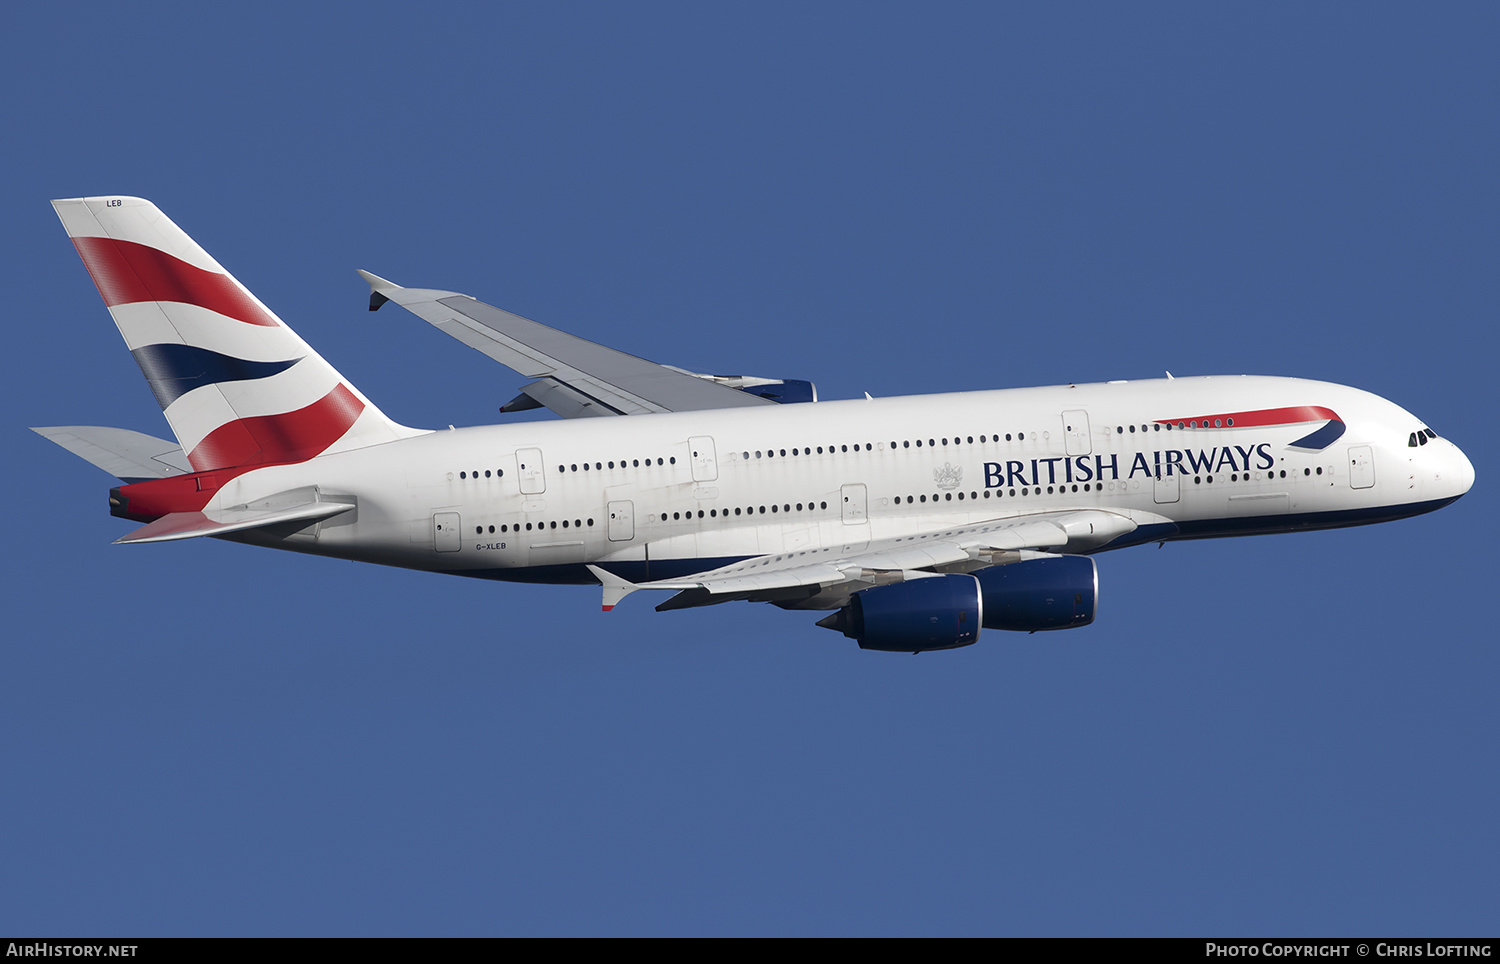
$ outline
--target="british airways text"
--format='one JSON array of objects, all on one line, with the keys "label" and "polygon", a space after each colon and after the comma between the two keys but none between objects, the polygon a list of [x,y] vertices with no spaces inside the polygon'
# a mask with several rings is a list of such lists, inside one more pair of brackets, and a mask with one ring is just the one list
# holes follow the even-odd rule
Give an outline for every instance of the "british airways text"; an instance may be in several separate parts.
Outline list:
[{"label": "british airways text", "polygon": [[1273,468],[1276,459],[1269,453],[1269,442],[1248,447],[1235,445],[1194,450],[1169,449],[1135,453],[1128,467],[1122,469],[1121,454],[1068,456],[984,463],[985,488],[1112,480],[1134,478],[1141,474],[1149,477],[1214,473],[1220,471],[1244,471]]}]

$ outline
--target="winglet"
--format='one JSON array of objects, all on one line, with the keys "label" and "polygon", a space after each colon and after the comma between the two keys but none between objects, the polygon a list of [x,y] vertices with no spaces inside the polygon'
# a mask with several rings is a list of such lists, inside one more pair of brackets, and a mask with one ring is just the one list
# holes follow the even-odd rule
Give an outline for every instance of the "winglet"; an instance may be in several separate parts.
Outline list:
[{"label": "winglet", "polygon": [[390,299],[386,291],[398,290],[402,287],[379,276],[361,269],[356,269],[361,278],[371,287],[369,310],[376,311]]},{"label": "winglet", "polygon": [[609,612],[627,595],[637,590],[639,587],[597,566],[589,565],[587,569],[600,581],[602,588],[602,608],[604,612]]}]

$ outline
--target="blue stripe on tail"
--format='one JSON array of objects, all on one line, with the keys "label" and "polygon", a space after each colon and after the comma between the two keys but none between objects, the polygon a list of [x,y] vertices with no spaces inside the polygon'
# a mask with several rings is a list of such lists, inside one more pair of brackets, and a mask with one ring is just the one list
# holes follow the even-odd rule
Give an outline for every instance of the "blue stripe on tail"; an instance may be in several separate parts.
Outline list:
[{"label": "blue stripe on tail", "polygon": [[286,370],[302,359],[264,362],[248,361],[196,346],[166,343],[143,346],[134,350],[132,354],[146,377],[160,405],[164,409],[179,397],[201,386],[229,381],[241,381],[265,378]]}]

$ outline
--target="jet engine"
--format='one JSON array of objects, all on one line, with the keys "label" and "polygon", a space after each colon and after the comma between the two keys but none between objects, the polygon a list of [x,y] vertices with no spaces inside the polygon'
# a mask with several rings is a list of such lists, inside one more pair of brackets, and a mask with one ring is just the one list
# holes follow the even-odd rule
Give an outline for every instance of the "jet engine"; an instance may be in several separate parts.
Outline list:
[{"label": "jet engine", "polygon": [[975,573],[981,590],[983,606],[983,627],[1027,632],[1071,628],[1090,624],[1094,620],[1097,597],[1097,571],[1092,557],[1061,555],[990,567]]},{"label": "jet engine", "polygon": [[812,402],[817,401],[817,389],[811,381],[796,379],[769,380],[765,379],[746,379],[747,382],[759,382],[759,384],[747,384],[735,387],[744,392],[784,404]]},{"label": "jet engine", "polygon": [[915,579],[860,591],[851,596],[849,604],[816,624],[822,627],[834,629],[856,640],[862,649],[897,652],[952,649],[973,644],[977,639],[982,622],[982,600],[978,581],[972,575],[950,574]]},{"label": "jet engine", "polygon": [[810,381],[798,379],[786,379],[739,375],[713,375],[695,372],[674,366],[662,366],[667,368],[782,404],[817,402],[817,387]]},{"label": "jet engine", "polygon": [[863,590],[852,595],[847,605],[816,624],[854,638],[862,649],[895,652],[914,652],[959,648],[976,642],[980,628],[1030,632],[1071,628],[1091,624],[1096,614],[1097,572],[1093,558],[1081,556],[1053,556],[990,567],[971,575],[956,574],[919,578]]}]

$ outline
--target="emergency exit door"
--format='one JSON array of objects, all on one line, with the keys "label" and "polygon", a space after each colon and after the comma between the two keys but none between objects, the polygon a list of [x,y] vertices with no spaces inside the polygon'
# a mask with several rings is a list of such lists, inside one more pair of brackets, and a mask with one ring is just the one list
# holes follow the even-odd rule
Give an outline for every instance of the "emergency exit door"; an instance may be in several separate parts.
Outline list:
[{"label": "emergency exit door", "polygon": [[1368,445],[1350,446],[1348,451],[1350,472],[1349,477],[1350,486],[1357,489],[1373,487],[1375,483],[1375,472],[1373,464],[1373,454],[1372,447]]},{"label": "emergency exit door", "polygon": [[545,476],[542,452],[536,448],[519,449],[516,454],[520,491],[524,494],[542,494],[545,490]]},{"label": "emergency exit door", "polygon": [[867,522],[867,499],[866,486],[862,484],[847,484],[841,487],[841,514],[843,523],[852,525],[861,524]]},{"label": "emergency exit door", "polygon": [[432,516],[434,545],[436,552],[447,552],[458,551],[461,546],[461,523],[460,514],[455,512],[439,512]]},{"label": "emergency exit door", "polygon": [[1069,456],[1091,455],[1091,436],[1089,419],[1086,410],[1067,410],[1062,413],[1065,435],[1065,452]]},{"label": "emergency exit door", "polygon": [[717,480],[717,468],[715,444],[713,438],[708,436],[695,436],[688,439],[691,459],[692,478],[696,482],[709,482]]},{"label": "emergency exit door", "polygon": [[629,541],[634,538],[633,515],[633,504],[630,500],[609,501],[607,508],[607,530],[608,538],[612,541]]}]

